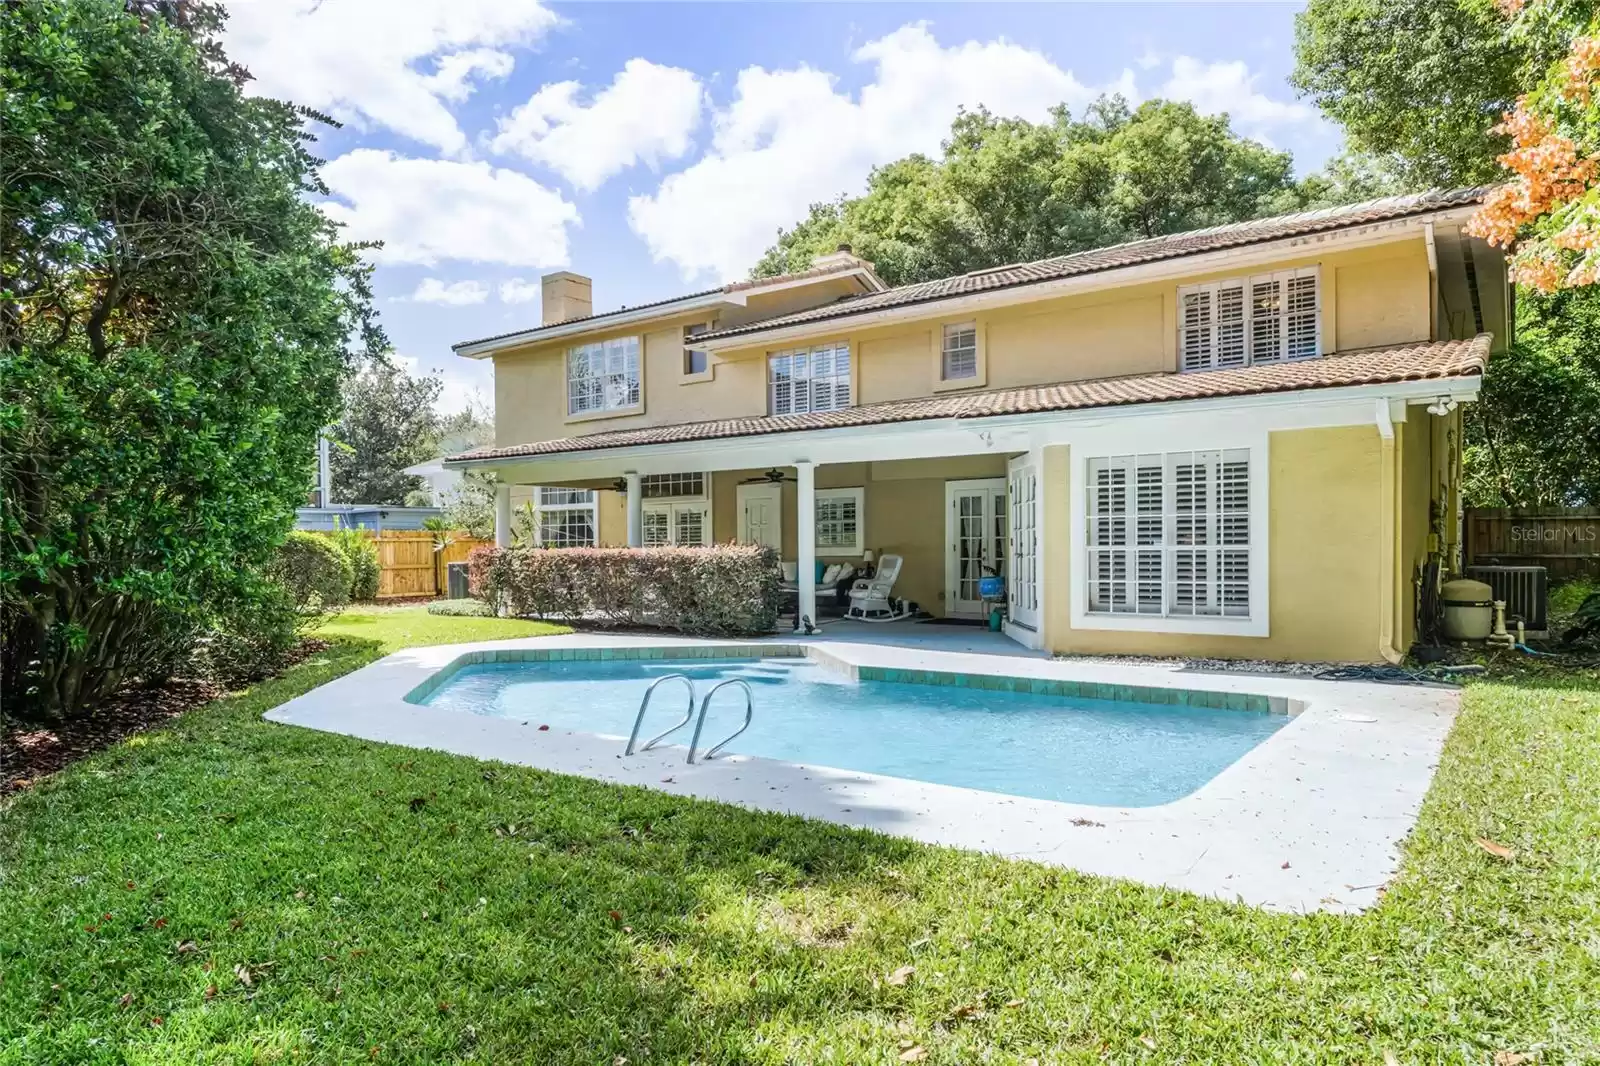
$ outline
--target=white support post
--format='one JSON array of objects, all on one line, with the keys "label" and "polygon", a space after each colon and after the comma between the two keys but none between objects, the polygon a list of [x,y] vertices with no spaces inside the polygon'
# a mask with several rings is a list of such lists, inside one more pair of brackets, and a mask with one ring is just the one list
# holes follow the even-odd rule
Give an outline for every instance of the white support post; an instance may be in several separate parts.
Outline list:
[{"label": "white support post", "polygon": [[318,506],[324,508],[330,507],[332,502],[331,478],[330,442],[327,434],[333,427],[324,427],[318,438]]},{"label": "white support post", "polygon": [[812,461],[802,460],[795,463],[797,478],[797,543],[798,547],[796,581],[798,592],[797,630],[803,629],[805,618],[815,625],[817,617],[815,569],[816,549],[815,506],[815,470]]},{"label": "white support post", "polygon": [[635,548],[643,546],[642,497],[641,478],[637,472],[626,472],[625,477],[626,485],[627,543],[628,547]]},{"label": "white support post", "polygon": [[495,487],[495,547],[500,548],[510,547],[512,542],[511,499],[511,492],[509,484],[501,483]]}]

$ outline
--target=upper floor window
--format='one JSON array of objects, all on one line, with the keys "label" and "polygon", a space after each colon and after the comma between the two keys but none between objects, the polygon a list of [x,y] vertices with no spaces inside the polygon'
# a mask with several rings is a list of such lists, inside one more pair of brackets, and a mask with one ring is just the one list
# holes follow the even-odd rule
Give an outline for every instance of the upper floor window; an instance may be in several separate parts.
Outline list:
[{"label": "upper floor window", "polygon": [[809,348],[770,354],[769,359],[769,382],[770,414],[777,415],[832,411],[851,406],[850,352],[848,344],[836,343]]},{"label": "upper floor window", "polygon": [[975,323],[969,322],[960,324],[944,326],[941,365],[941,379],[947,381],[974,378],[978,375],[977,329]]},{"label": "upper floor window", "polygon": [[707,323],[697,323],[684,327],[683,335],[684,350],[683,357],[683,371],[685,375],[696,375],[705,373],[709,366],[709,352],[691,347],[692,338],[709,331],[711,326]]},{"label": "upper floor window", "polygon": [[629,336],[578,346],[569,350],[567,366],[568,415],[578,415],[637,407],[641,400],[640,337]]},{"label": "upper floor window", "polygon": [[1189,286],[1179,288],[1180,370],[1189,371],[1231,368],[1309,358],[1320,355],[1320,286],[1318,269],[1311,267]]}]

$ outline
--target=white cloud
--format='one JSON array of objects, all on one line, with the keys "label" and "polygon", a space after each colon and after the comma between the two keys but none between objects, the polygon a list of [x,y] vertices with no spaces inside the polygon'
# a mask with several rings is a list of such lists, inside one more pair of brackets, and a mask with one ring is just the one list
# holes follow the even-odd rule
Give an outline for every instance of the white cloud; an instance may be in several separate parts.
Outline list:
[{"label": "white cloud", "polygon": [[484,303],[489,294],[489,288],[478,280],[465,280],[449,283],[433,277],[427,277],[421,281],[409,299],[414,302],[429,303],[451,306],[463,306]]},{"label": "white cloud", "polygon": [[229,3],[224,45],[230,57],[248,68],[254,76],[250,91],[323,110],[352,123],[384,127],[452,154],[466,149],[466,139],[446,105],[466,98],[473,77],[504,77],[512,68],[512,58],[503,49],[534,43],[561,20],[536,0],[239,0]]},{"label": "white cloud", "polygon": [[499,297],[502,303],[513,304],[518,304],[530,302],[540,299],[542,286],[538,280],[529,282],[520,277],[515,277],[501,283],[498,289]]},{"label": "white cloud", "polygon": [[1038,52],[1004,40],[942,48],[922,24],[902,28],[855,51],[854,60],[875,65],[875,78],[854,97],[837,89],[832,75],[807,67],[775,72],[752,66],[738,73],[733,102],[716,113],[711,150],[691,167],[667,177],[653,194],[632,197],[629,204],[630,225],[645,239],[655,259],[676,262],[687,276],[707,271],[725,279],[742,275],[782,228],[802,219],[811,203],[862,190],[870,168],[914,152],[936,153],[959,107],[986,106],[998,114],[1042,120],[1055,103],[1079,108],[1097,93]]},{"label": "white cloud", "polygon": [[636,58],[629,60],[610,86],[595,94],[588,104],[579,102],[580,86],[575,80],[544,85],[525,103],[501,120],[491,146],[497,152],[513,152],[553,168],[580,190],[594,189],[614,174],[641,161],[653,166],[683,156],[691,146],[691,136],[700,121],[703,92],[698,78],[689,71]]},{"label": "white cloud", "polygon": [[578,209],[561,195],[520,172],[479,163],[415,159],[372,149],[358,149],[327,163],[322,175],[335,199],[321,205],[333,220],[344,223],[349,240],[384,240],[384,248],[372,256],[377,263],[433,265],[446,259],[543,268],[563,265],[568,259],[568,226],[579,223]]},{"label": "white cloud", "polygon": [[1188,56],[1178,56],[1173,60],[1170,78],[1160,88],[1157,95],[1172,99],[1188,100],[1202,113],[1214,115],[1228,113],[1236,129],[1249,133],[1268,127],[1323,122],[1315,108],[1298,102],[1275,100],[1261,92],[1257,86],[1259,76],[1251,74],[1246,63],[1241,60],[1206,63]]}]

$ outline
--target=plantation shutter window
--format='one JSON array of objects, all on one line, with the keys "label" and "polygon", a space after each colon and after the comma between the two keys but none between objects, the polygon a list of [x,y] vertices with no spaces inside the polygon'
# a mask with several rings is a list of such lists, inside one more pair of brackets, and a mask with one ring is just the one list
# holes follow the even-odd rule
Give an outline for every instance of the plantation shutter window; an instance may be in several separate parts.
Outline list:
[{"label": "plantation shutter window", "polygon": [[1251,618],[1251,507],[1250,452],[1244,449],[1098,457],[1087,461],[1087,608],[1090,613],[1107,614],[1246,619]]},{"label": "plantation shutter window", "polygon": [[977,331],[975,323],[956,324],[943,327],[941,378],[947,381],[974,378],[978,376]]},{"label": "plantation shutter window", "polygon": [[858,555],[863,549],[862,513],[864,492],[861,488],[818,490],[814,494],[816,549],[819,553],[830,555]]},{"label": "plantation shutter window", "polygon": [[568,415],[577,415],[627,409],[639,406],[641,398],[640,355],[640,337],[631,336],[578,346],[569,350],[567,364]]},{"label": "plantation shutter window", "polygon": [[850,352],[847,344],[839,343],[806,349],[770,354],[769,359],[769,400],[771,413],[776,415],[824,412],[846,408],[851,405]]},{"label": "plantation shutter window", "polygon": [[1320,282],[1318,269],[1313,267],[1179,288],[1179,363],[1181,371],[1198,371],[1270,364],[1320,356]]}]

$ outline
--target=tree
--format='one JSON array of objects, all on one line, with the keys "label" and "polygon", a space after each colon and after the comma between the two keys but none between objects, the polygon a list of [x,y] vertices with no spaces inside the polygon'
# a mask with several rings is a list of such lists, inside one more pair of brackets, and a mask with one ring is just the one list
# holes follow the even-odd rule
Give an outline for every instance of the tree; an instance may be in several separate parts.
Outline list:
[{"label": "tree", "polygon": [[413,377],[389,360],[376,361],[346,383],[342,418],[332,429],[331,461],[334,497],[339,501],[404,506],[408,494],[423,487],[420,478],[404,473],[405,468],[433,458],[440,420],[434,406],[442,390],[442,382],[434,376]]},{"label": "tree", "polygon": [[[1600,94],[1600,11],[1582,20],[1570,19],[1566,54],[1549,68],[1529,93],[1522,95],[1495,130],[1511,137],[1511,149],[1497,158],[1512,179],[1491,192],[1467,230],[1494,245],[1517,248],[1511,262],[1512,279],[1542,292],[1600,283]],[[1562,6],[1548,0],[1501,0],[1516,26],[1549,23],[1551,10]]]},{"label": "tree", "polygon": [[3,209],[0,213],[0,523],[0,698],[7,710],[59,716],[75,712],[132,677],[158,678],[221,616],[247,617],[271,590],[262,577],[306,492],[318,429],[337,413],[340,384],[358,357],[346,349],[352,334],[368,352],[385,343],[373,317],[367,267],[308,198],[324,192],[307,145],[309,112],[245,95],[213,40],[221,18],[208,4],[117,4],[94,0],[33,0],[0,6]]},{"label": "tree", "polygon": [[815,257],[847,242],[891,284],[905,284],[1013,262],[1043,258],[1134,239],[1292,210],[1331,186],[1304,191],[1293,181],[1290,156],[1234,134],[1226,117],[1201,117],[1190,104],[1150,100],[1134,111],[1118,96],[1095,101],[1078,119],[1062,106],[1046,124],[995,116],[983,109],[958,115],[938,161],[917,154],[878,168],[870,175],[866,194],[813,205],[807,218],[783,233],[752,270],[757,277],[804,270]]},{"label": "tree", "polygon": [[1465,459],[1467,500],[1475,506],[1600,506],[1600,287],[1593,286],[1550,294],[1522,293],[1517,306],[1517,344],[1491,362],[1480,401],[1467,409]]}]

